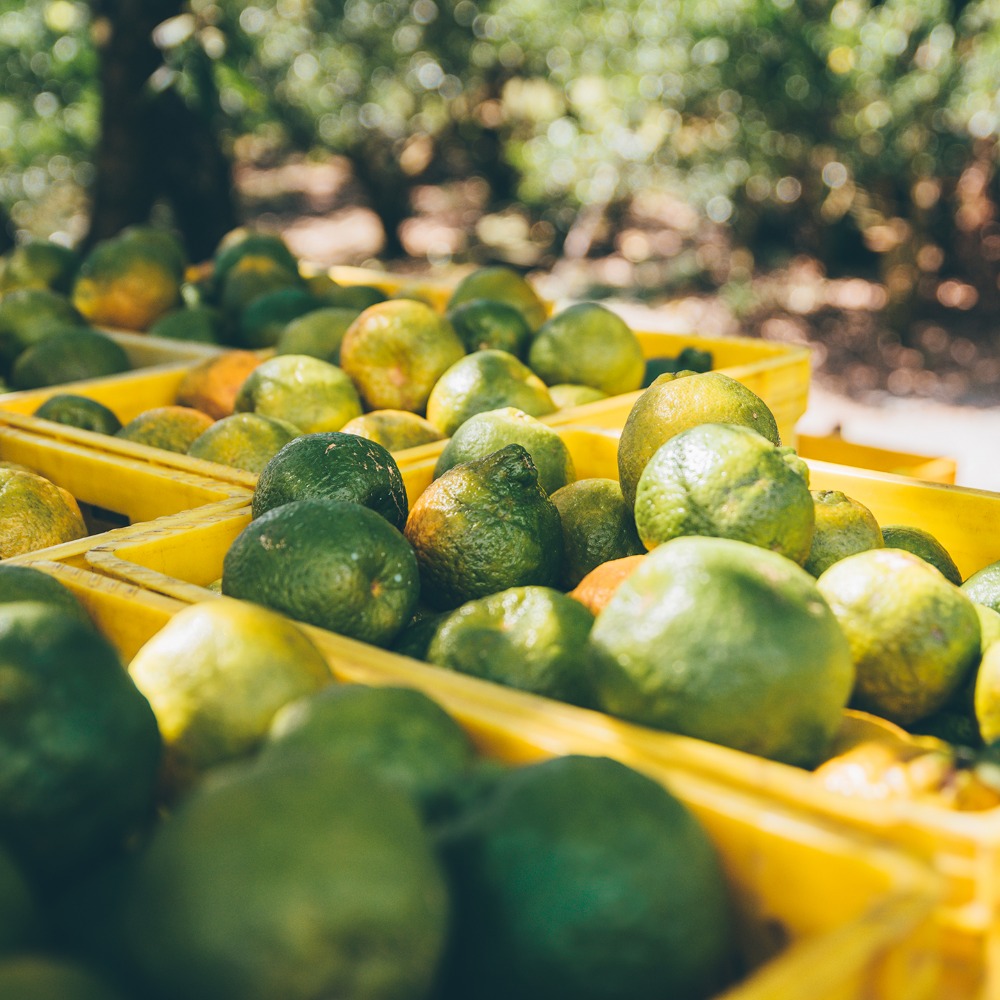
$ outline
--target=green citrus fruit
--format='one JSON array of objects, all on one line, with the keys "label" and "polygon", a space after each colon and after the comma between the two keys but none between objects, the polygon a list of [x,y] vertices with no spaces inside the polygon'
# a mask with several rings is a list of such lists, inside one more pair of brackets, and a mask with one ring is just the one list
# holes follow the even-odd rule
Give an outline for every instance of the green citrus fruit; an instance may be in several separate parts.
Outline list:
[{"label": "green citrus fruit", "polygon": [[733,960],[732,922],[724,875],[713,844],[691,812],[660,784],[609,758],[566,756],[507,772],[494,780],[492,793],[445,837],[442,850],[455,892],[453,963],[446,978],[446,995],[490,1000],[564,998],[579,1000],[702,998],[716,995],[730,977]]},{"label": "green citrus fruit", "polygon": [[773,415],[763,401],[741,383],[719,372],[699,373],[682,372],[675,375],[666,374],[659,377],[642,393],[633,406],[622,429],[618,453],[619,477],[626,502],[634,505],[636,488],[643,470],[658,448],[679,432],[703,423],[723,423],[743,425],[755,430],[776,445],[780,444],[777,426]]},{"label": "green citrus fruit", "polygon": [[484,350],[465,356],[446,370],[435,384],[427,402],[427,419],[446,436],[452,435],[463,423],[476,414],[505,407],[513,407],[535,417],[555,413],[555,406],[544,383],[516,357],[504,351]]},{"label": "green citrus fruit", "polygon": [[811,547],[804,566],[813,576],[818,577],[834,563],[856,552],[883,547],[882,533],[876,520],[868,508],[839,491],[812,491],[815,514],[815,527]]},{"label": "green citrus fruit", "polygon": [[588,638],[594,617],[581,603],[549,587],[527,586],[507,589],[466,603],[453,612],[439,625],[427,651],[427,661],[472,676],[570,703],[588,705],[592,701]]},{"label": "green citrus fruit", "polygon": [[648,550],[681,535],[707,535],[740,540],[777,552],[801,564],[808,557],[814,529],[814,502],[796,456],[791,456],[754,430],[738,424],[699,424],[674,435],[654,453],[638,480],[635,504],[635,522],[640,537]]},{"label": "green citrus fruit", "polygon": [[970,599],[921,558],[904,550],[887,548],[863,551],[833,564],[816,583],[833,610],[850,645],[857,673],[853,704],[902,725],[909,725],[941,708],[975,666],[980,654],[980,622]]},{"label": "green citrus fruit", "polygon": [[536,332],[528,352],[528,364],[546,384],[575,383],[591,386],[611,396],[631,392],[641,387],[645,370],[645,361],[640,343],[628,324],[614,312],[596,303],[584,302],[567,307],[548,319]]},{"label": "green citrus fruit", "polygon": [[575,479],[575,471],[572,457],[564,441],[554,429],[514,407],[502,408],[475,414],[459,426],[445,446],[435,466],[434,477],[438,477],[459,464],[484,457],[510,444],[519,444],[527,450],[537,470],[539,484],[545,492],[551,494]]},{"label": "green citrus fruit", "polygon": [[530,585],[557,586],[561,572],[563,553],[558,511],[538,482],[538,474],[526,449],[513,443],[486,457],[458,465],[433,481],[415,502],[406,523],[405,535],[415,549],[420,569],[422,599],[432,608],[444,610],[509,587]]},{"label": "green citrus fruit", "polygon": [[412,549],[400,532],[374,511],[355,503],[325,499],[313,499],[288,502],[254,519],[235,539],[223,561],[222,593],[266,606],[313,625],[378,645],[387,646],[412,616],[420,590],[417,563]]},{"label": "green citrus fruit", "polygon": [[575,481],[550,494],[559,512],[563,534],[565,554],[561,584],[567,590],[574,588],[592,570],[605,562],[629,556],[642,554],[646,551],[637,533],[633,513],[625,504],[618,481],[610,479],[595,478]]},{"label": "green citrus fruit", "polygon": [[260,473],[252,501],[253,516],[257,517],[274,508],[295,500],[324,499],[351,501],[370,508],[401,530],[405,526],[408,510],[406,488],[396,462],[388,451],[376,442],[342,432],[302,435],[288,443],[271,459]]},{"label": "green citrus fruit", "polygon": [[887,525],[882,530],[885,547],[905,550],[919,556],[939,570],[947,580],[957,586],[962,584],[962,576],[951,556],[940,542],[929,531],[910,525]]},{"label": "green citrus fruit", "polygon": [[814,766],[827,751],[837,730],[855,678],[850,650],[836,619],[817,588],[816,581],[797,564],[776,553],[736,540],[693,536],[676,539],[651,551],[620,585],[597,618],[590,638],[600,654],[596,662],[598,701],[603,710],[632,721],[702,739],[799,766]]}]

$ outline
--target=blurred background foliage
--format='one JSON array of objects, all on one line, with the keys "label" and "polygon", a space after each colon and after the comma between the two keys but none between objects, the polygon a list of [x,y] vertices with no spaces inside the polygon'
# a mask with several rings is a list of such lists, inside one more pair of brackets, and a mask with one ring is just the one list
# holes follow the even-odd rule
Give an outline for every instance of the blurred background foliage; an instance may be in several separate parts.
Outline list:
[{"label": "blurred background foliage", "polygon": [[[9,219],[8,231],[84,243],[135,220],[128,215],[170,212],[194,255],[203,255],[240,210],[204,211],[230,197],[217,168],[205,169],[200,202],[178,207],[185,172],[205,165],[206,145],[184,150],[184,161],[126,206],[113,204],[123,185],[100,182],[127,155],[150,177],[170,154],[163,148],[164,119],[152,110],[166,95],[191,118],[227,164],[277,165],[291,156],[347,158],[363,196],[383,224],[385,258],[404,255],[403,229],[421,186],[473,182],[480,215],[517,221],[518,240],[464,249],[532,267],[617,247],[635,214],[655,213],[672,236],[624,248],[635,263],[657,252],[675,265],[656,280],[726,287],[733,296],[755,270],[807,253],[831,275],[863,274],[877,277],[903,312],[929,287],[947,286],[956,306],[998,307],[997,140],[1000,129],[1000,0],[679,0],[575,0],[543,5],[527,0],[185,0],[0,0],[0,206]],[[123,140],[101,143],[114,124],[105,114],[116,88],[135,113]],[[725,232],[726,254],[688,252],[689,237],[707,230]],[[109,60],[139,64],[143,85],[123,88]],[[140,41],[111,53],[107,40],[129,32],[153,38],[142,62]]]}]

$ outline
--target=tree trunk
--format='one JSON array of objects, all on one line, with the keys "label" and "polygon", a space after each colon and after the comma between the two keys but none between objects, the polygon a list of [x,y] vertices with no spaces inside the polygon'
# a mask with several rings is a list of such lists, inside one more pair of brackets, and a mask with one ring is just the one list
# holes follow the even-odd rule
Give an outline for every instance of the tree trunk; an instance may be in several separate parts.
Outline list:
[{"label": "tree trunk", "polygon": [[151,36],[159,23],[186,10],[185,0],[93,0],[97,45],[100,57],[99,81],[102,98],[99,144],[96,151],[90,227],[85,246],[110,237],[129,225],[148,222],[152,208],[161,198],[173,208],[175,223],[193,261],[209,256],[223,234],[237,224],[231,181],[231,165],[220,145],[210,107],[201,114],[193,110],[171,86],[157,92],[149,80],[164,61]]},{"label": "tree trunk", "polygon": [[12,222],[4,209],[0,205],[0,254],[5,253],[12,248],[15,244],[14,228]]}]

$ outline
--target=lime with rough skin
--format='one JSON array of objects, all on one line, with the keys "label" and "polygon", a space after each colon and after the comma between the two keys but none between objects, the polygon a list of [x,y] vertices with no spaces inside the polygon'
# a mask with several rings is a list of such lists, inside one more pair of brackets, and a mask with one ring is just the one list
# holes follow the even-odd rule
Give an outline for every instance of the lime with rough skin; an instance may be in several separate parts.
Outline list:
[{"label": "lime with rough skin", "polygon": [[610,396],[632,392],[641,387],[645,370],[645,360],[640,343],[628,324],[618,315],[600,304],[585,302],[569,306],[548,319],[536,332],[528,352],[528,364],[546,384],[573,383],[591,386]]},{"label": "lime with rough skin", "polygon": [[634,516],[624,501],[618,481],[611,479],[593,478],[572,482],[550,495],[560,514],[565,553],[561,583],[565,590],[573,589],[590,572],[603,563],[625,557],[642,554],[646,551],[636,530]]},{"label": "lime with rough skin", "polygon": [[414,548],[420,568],[422,601],[438,611],[453,608],[467,601],[519,585],[557,586],[561,572],[563,548],[558,510],[538,483],[538,474],[527,450],[513,443],[488,456],[456,466],[432,482],[413,505],[404,532]]},{"label": "lime with rough skin", "polygon": [[951,556],[944,547],[929,531],[910,525],[889,525],[881,528],[885,547],[905,550],[919,556],[936,568],[954,585],[962,586],[962,576]]},{"label": "lime with rough skin", "polygon": [[814,530],[814,503],[798,459],[753,430],[741,425],[703,423],[677,433],[654,453],[638,481],[635,503],[635,522],[640,537],[648,550],[683,535],[703,535],[734,539],[772,550],[802,564],[809,554]]},{"label": "lime with rough skin", "polygon": [[589,705],[592,701],[588,637],[595,618],[581,603],[548,587],[528,586],[507,589],[466,603],[453,612],[438,626],[427,652],[427,662],[489,681],[574,704]]},{"label": "lime with rough skin", "polygon": [[191,457],[219,463],[253,473],[259,473],[281,448],[299,435],[298,428],[287,422],[255,413],[238,413],[222,418],[211,425],[190,444],[186,453]]},{"label": "lime with rough skin", "polygon": [[803,567],[817,578],[832,564],[849,555],[870,549],[884,547],[881,530],[874,516],[868,508],[839,491],[812,491],[815,515],[815,528],[808,557]]},{"label": "lime with rough skin", "polygon": [[831,607],[849,644],[858,675],[852,704],[904,726],[911,724],[941,709],[974,668],[980,654],[980,628],[978,615],[967,595],[945,579],[941,573],[918,556],[903,550],[886,548],[857,553],[834,564],[817,581],[818,588]]},{"label": "lime with rough skin", "polygon": [[476,414],[505,407],[513,407],[535,417],[554,413],[556,408],[543,381],[515,356],[501,350],[483,350],[463,357],[444,372],[434,386],[427,401],[427,418],[445,436],[453,435],[463,423]]},{"label": "lime with rough skin", "polygon": [[538,472],[539,485],[550,495],[575,479],[574,463],[568,448],[556,430],[514,407],[505,407],[476,414],[459,426],[445,446],[435,466],[434,477],[438,477],[459,464],[487,456],[510,444],[519,444],[527,450]]},{"label": "lime with rough skin", "polygon": [[417,562],[413,550],[399,531],[373,510],[356,503],[325,499],[313,499],[288,502],[254,519],[237,537],[224,558],[222,588],[226,595],[258,603],[315,626],[380,646],[387,646],[413,615],[420,591]]},{"label": "lime with rough skin", "polygon": [[351,419],[361,414],[362,408],[358,393],[350,377],[337,366],[306,355],[280,355],[269,359],[254,368],[243,383],[235,399],[234,408],[235,412],[254,412],[286,421],[296,426],[304,434],[338,430]]},{"label": "lime with rough skin", "polygon": [[192,407],[176,405],[151,408],[138,415],[118,430],[114,436],[131,442],[184,454],[199,437],[214,425],[213,418],[201,411]]},{"label": "lime with rough skin", "polygon": [[32,472],[0,467],[0,560],[86,537],[88,530],[76,502],[52,482]]},{"label": "lime with rough skin", "polygon": [[634,505],[637,484],[646,465],[658,448],[679,432],[702,423],[726,423],[743,425],[755,430],[776,445],[780,444],[776,420],[764,402],[741,383],[719,372],[698,373],[680,372],[659,376],[639,397],[631,409],[621,432],[618,453],[619,477],[626,502]]},{"label": "lime with rough skin", "polygon": [[408,508],[406,488],[397,463],[388,450],[374,441],[340,431],[303,435],[294,439],[280,449],[259,474],[252,501],[252,513],[255,518],[276,507],[292,501],[310,499],[329,499],[355,502],[373,510],[401,530],[406,523]]},{"label": "lime with rough skin", "polygon": [[836,619],[811,576],[797,564],[778,554],[736,540],[695,536],[676,539],[652,550],[619,586],[597,618],[590,638],[600,655],[595,662],[598,705],[611,714],[649,726],[696,737],[794,765],[812,767],[823,757],[836,733],[855,678],[850,650]]},{"label": "lime with rough skin", "polygon": [[5,293],[0,299],[0,366],[5,372],[20,353],[52,332],[70,327],[87,327],[86,321],[66,296],[47,289],[25,288]]}]

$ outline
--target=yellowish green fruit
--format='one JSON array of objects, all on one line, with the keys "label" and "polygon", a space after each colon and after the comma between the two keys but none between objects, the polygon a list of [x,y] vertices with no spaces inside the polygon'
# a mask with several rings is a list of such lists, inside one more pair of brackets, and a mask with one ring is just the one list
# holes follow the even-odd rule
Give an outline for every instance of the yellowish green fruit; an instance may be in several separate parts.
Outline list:
[{"label": "yellowish green fruit", "polygon": [[814,503],[797,458],[756,432],[742,425],[705,423],[683,430],[657,449],[638,481],[635,504],[635,525],[647,550],[683,535],[703,535],[734,539],[770,549],[801,564],[808,557],[814,529]]},{"label": "yellowish green fruit", "polygon": [[129,675],[153,708],[165,745],[171,786],[181,789],[216,764],[249,755],[263,740],[277,711],[288,702],[313,692],[330,682],[329,666],[306,635],[286,618],[256,604],[220,598],[185,607],[140,649],[129,664]]},{"label": "yellowish green fruit", "polygon": [[868,508],[839,491],[812,491],[815,514],[815,528],[809,555],[803,566],[814,576],[818,577],[832,564],[849,555],[870,549],[884,547],[881,530],[874,516]]},{"label": "yellowish green fruit", "polygon": [[366,409],[399,409],[424,414],[432,388],[444,372],[465,354],[465,348],[447,320],[424,303],[400,299],[377,303],[364,310],[346,331],[340,346],[340,365],[356,384]]},{"label": "yellowish green fruit", "polygon": [[566,409],[608,398],[607,393],[589,386],[567,383],[549,385],[549,393],[557,409]]},{"label": "yellowish green fruit", "polygon": [[513,407],[535,417],[554,413],[556,408],[544,383],[527,366],[506,351],[484,350],[465,356],[447,369],[433,387],[427,402],[427,419],[446,436],[450,436],[467,420],[476,414],[505,407]]},{"label": "yellowish green fruit", "polygon": [[850,649],[836,619],[818,590],[816,581],[797,564],[773,552],[735,540],[692,536],[674,540],[651,551],[620,585],[597,618],[590,639],[600,654],[595,663],[598,703],[606,712],[649,726],[703,739],[794,765],[810,767],[822,760],[831,744],[855,681]]},{"label": "yellowish green fruit", "polygon": [[342,432],[357,435],[376,442],[391,452],[399,451],[440,440],[443,436],[429,421],[409,411],[397,410],[376,410],[362,415],[350,421],[341,428]]},{"label": "yellowish green fruit", "polygon": [[527,450],[538,473],[538,483],[546,493],[551,494],[575,480],[574,462],[568,448],[556,430],[514,407],[503,408],[475,414],[459,426],[445,446],[435,466],[434,477],[438,477],[459,464],[485,457],[510,444],[519,444]]},{"label": "yellowish green fruit", "polygon": [[852,701],[857,707],[907,726],[941,709],[974,668],[980,654],[980,622],[970,599],[923,559],[903,550],[886,548],[857,553],[834,564],[816,581],[820,591],[831,607],[849,643],[858,678]]},{"label": "yellowish green fruit", "polygon": [[780,444],[776,421],[764,401],[741,383],[720,372],[694,373],[662,374],[642,393],[632,408],[622,429],[618,453],[619,477],[626,502],[634,505],[637,484],[646,465],[660,446],[682,431],[703,423],[739,424],[756,431],[776,445]]},{"label": "yellowish green fruit", "polygon": [[346,373],[336,366],[306,355],[281,355],[269,359],[254,368],[242,385],[235,399],[234,408],[236,412],[253,412],[292,423],[304,434],[337,431],[348,421],[361,414],[362,408],[356,387]]},{"label": "yellowish green fruit", "polygon": [[546,384],[573,383],[591,386],[610,396],[635,391],[641,387],[645,371],[645,360],[640,343],[628,324],[614,312],[596,303],[577,303],[562,310],[551,317],[537,330],[528,352],[528,364]]},{"label": "yellowish green fruit", "polygon": [[185,406],[172,405],[152,408],[138,415],[118,430],[115,436],[127,441],[184,454],[188,452],[194,441],[213,426],[212,418],[200,410]]},{"label": "yellowish green fruit", "polygon": [[30,472],[0,467],[0,560],[85,537],[88,531],[77,505],[68,501],[65,493],[47,479]]},{"label": "yellowish green fruit", "polygon": [[230,415],[215,422],[194,440],[186,452],[192,457],[221,464],[253,473],[259,473],[283,446],[299,435],[299,429],[288,422],[256,413],[239,413]]}]

